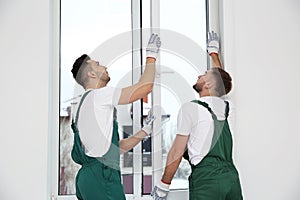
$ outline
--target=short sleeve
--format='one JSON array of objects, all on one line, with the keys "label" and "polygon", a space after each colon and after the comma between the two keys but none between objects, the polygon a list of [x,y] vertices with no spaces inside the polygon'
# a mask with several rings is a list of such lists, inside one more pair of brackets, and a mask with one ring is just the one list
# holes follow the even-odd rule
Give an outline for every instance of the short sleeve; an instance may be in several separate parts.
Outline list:
[{"label": "short sleeve", "polygon": [[182,135],[186,135],[186,136],[190,134],[192,129],[192,124],[193,124],[189,105],[188,104],[184,104],[180,109],[178,113],[177,122],[177,134]]},{"label": "short sleeve", "polygon": [[114,107],[117,106],[121,95],[121,88],[113,88],[114,90],[112,96],[113,96],[112,99],[112,104]]},{"label": "short sleeve", "polygon": [[111,106],[115,107],[118,103],[120,98],[121,93],[121,89],[119,88],[109,87],[106,87],[98,89],[96,93],[95,94],[95,101],[97,102],[101,102],[101,105],[107,106]]}]

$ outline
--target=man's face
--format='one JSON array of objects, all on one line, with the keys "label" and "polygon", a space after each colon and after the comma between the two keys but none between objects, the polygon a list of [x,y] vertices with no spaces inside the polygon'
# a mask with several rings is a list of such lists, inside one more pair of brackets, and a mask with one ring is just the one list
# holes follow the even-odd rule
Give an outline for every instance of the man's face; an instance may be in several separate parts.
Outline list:
[{"label": "man's face", "polygon": [[193,85],[193,87],[198,94],[200,92],[203,91],[205,84],[209,82],[211,80],[212,74],[211,76],[211,71],[209,70],[204,73],[206,74],[200,75],[198,77],[198,78],[197,82]]},{"label": "man's face", "polygon": [[100,65],[98,61],[90,60],[86,61],[89,63],[90,63],[92,68],[95,73],[96,73],[97,77],[98,78],[102,81],[106,82],[107,84],[110,80],[110,79],[109,75],[107,71],[107,67]]}]

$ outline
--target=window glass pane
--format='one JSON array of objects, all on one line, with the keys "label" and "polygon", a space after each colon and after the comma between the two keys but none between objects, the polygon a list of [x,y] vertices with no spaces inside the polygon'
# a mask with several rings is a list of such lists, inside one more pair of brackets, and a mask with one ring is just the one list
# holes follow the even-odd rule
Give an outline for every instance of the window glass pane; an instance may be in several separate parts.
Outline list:
[{"label": "window glass pane", "polygon": [[[130,50],[131,46],[118,53],[112,60],[102,56],[103,48],[108,43],[108,47],[117,48],[116,42],[127,40],[126,45],[131,43],[131,38],[126,34],[118,34],[131,31],[131,1],[125,1],[93,0],[89,1],[77,0],[61,0],[61,61],[60,94],[60,142],[59,195],[75,194],[75,176],[79,167],[70,158],[73,141],[73,134],[70,128],[71,117],[79,99],[78,97],[83,91],[74,81],[70,70],[75,59],[84,53],[90,54],[92,58],[107,66],[111,79],[109,86],[124,87],[132,84],[132,59]],[[161,97],[162,109],[163,163],[165,167],[166,157],[176,133],[176,122],[178,110],[182,104],[197,97],[192,88],[198,74],[206,70],[205,49],[206,41],[206,21],[205,0],[191,0],[187,3],[177,0],[162,0],[160,4],[160,26],[162,30],[161,35],[163,45],[173,43],[174,46],[166,45],[160,56],[161,66]],[[152,183],[151,139],[143,141],[142,147],[143,153],[143,194],[150,194]],[[133,156],[132,151],[122,155],[120,160],[122,176],[125,193],[133,194]],[[130,104],[125,106],[117,106],[120,139],[130,136],[132,132],[132,109]],[[190,171],[188,162],[182,162],[180,168],[176,174],[171,187],[175,189],[188,187],[187,178]],[[142,5],[143,28],[150,28],[150,0],[145,0]],[[179,52],[172,47],[182,45],[173,39],[179,37],[192,48],[184,52]],[[144,116],[151,103],[151,95],[148,95],[148,104],[144,103]],[[199,57],[194,59],[193,51],[199,53]]]},{"label": "window glass pane", "polygon": [[[127,54],[120,58],[109,67],[109,72],[112,79],[112,84],[117,87],[122,88],[127,86],[132,85],[132,63],[131,65],[132,56],[131,54]],[[133,180],[133,150],[120,155],[120,163],[123,185],[125,194],[133,194],[133,185],[134,187]],[[133,116],[131,104],[125,105],[117,105],[117,116],[119,131],[119,135],[120,139],[129,137],[133,134],[132,117]]]},{"label": "window glass pane", "polygon": [[[131,30],[131,1],[115,0],[116,1],[102,0],[92,0],[88,1],[80,0],[61,0],[61,61],[60,94],[60,153],[59,176],[60,183],[59,186],[59,194],[64,195],[75,194],[75,186],[74,182],[76,173],[79,168],[72,160],[70,156],[70,152],[72,148],[73,140],[73,134],[70,128],[73,107],[76,107],[79,99],[78,97],[83,91],[75,82],[70,71],[73,63],[75,59],[84,53],[91,55],[92,59],[99,60],[101,64],[107,65],[111,80],[108,86],[118,86],[121,80],[131,80],[131,73],[132,65],[130,53],[130,47],[127,48],[127,54],[124,52],[119,52],[122,54],[116,56],[115,60],[108,60],[95,52],[95,50],[103,48],[103,44],[108,41],[117,42],[122,36],[112,39],[112,37]],[[117,112],[120,119],[119,128],[120,137],[123,137],[122,131],[124,126],[122,117],[122,112]],[[132,169],[127,167],[126,174],[132,174]],[[127,112],[123,115],[129,115],[129,108],[122,108]],[[112,43],[111,48],[116,48],[116,44]],[[133,184],[127,184],[130,190]],[[126,126],[131,124],[126,121]],[[121,167],[123,167],[123,162],[121,162]],[[132,42],[126,41],[130,44]]]},{"label": "window glass pane", "polygon": [[163,29],[167,29],[178,32],[195,41],[199,45],[205,49],[206,45],[206,7],[205,0],[190,0],[185,2],[178,0],[165,0],[160,2],[160,27]]},{"label": "window glass pane", "polygon": [[[165,166],[167,154],[171,146],[176,135],[177,123],[177,115],[181,105],[198,97],[192,87],[196,82],[198,74],[203,72],[207,69],[206,52],[206,11],[205,0],[191,0],[187,2],[183,2],[178,0],[164,0],[160,2],[160,26],[162,30],[162,37],[165,35],[169,37],[162,38],[162,50],[160,56],[161,60],[161,100],[162,114],[169,117],[162,121],[163,153],[163,166]],[[171,189],[183,189],[188,188],[188,177],[190,173],[190,167],[187,161],[183,159],[172,182]]]}]

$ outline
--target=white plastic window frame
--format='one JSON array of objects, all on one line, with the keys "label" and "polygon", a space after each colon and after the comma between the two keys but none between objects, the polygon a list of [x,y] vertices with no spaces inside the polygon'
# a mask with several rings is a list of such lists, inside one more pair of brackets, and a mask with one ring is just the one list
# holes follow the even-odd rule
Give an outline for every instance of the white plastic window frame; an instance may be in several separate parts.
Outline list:
[{"label": "white plastic window frame", "polygon": [[[224,35],[220,34],[222,29],[221,30],[221,25],[223,24],[219,23],[222,21],[220,17],[222,16],[222,13],[219,11],[222,11],[222,3],[217,0],[206,0],[207,9],[206,7],[207,13],[207,31],[213,31],[217,33],[220,39],[220,58],[222,63],[223,48],[222,50],[222,46],[223,36]],[[211,59],[207,55],[208,61],[207,63],[209,64],[208,68],[210,68],[211,64]]]},{"label": "white plastic window frame", "polygon": [[56,200],[58,196],[59,180],[59,148],[59,100],[60,82],[59,78],[60,74],[60,0],[54,0],[50,2],[50,33],[51,31],[50,44],[51,47],[50,52],[50,60],[52,68],[49,74],[49,97],[50,95],[49,104],[49,118],[48,157],[48,170],[47,199]]},{"label": "white plastic window frame", "polygon": [[[60,0],[53,0],[50,7],[51,9],[50,26],[51,36],[50,40],[51,44],[50,54],[52,66],[50,73],[49,91],[50,95],[49,104],[50,109],[49,118],[49,144],[48,153],[48,186],[47,199],[56,200],[76,200],[76,195],[58,195],[59,181],[59,115],[59,101],[60,85],[59,86],[60,63]],[[134,172],[134,193],[130,195],[126,195],[126,199],[145,200],[152,198],[148,195],[142,195],[142,169],[142,158],[140,153],[134,153],[135,157]],[[213,30],[220,35],[220,7],[219,0],[206,0],[207,10],[207,30]],[[152,161],[153,183],[156,183],[161,178],[162,170],[161,166],[162,160],[161,152],[154,151],[160,148],[162,144],[161,137],[152,137],[152,151],[157,153],[152,154]],[[160,11],[160,0],[151,0],[151,27],[160,27],[160,19],[159,15]],[[140,28],[140,7],[140,1],[132,1],[132,29],[136,29]],[[178,190],[170,192],[169,199],[186,199],[188,195],[188,190]],[[160,88],[156,85],[153,90],[152,101],[153,107],[160,104]],[[140,120],[139,115],[141,115],[141,102],[137,102],[133,104],[133,109],[136,115],[133,119],[133,123]],[[133,63],[140,64],[142,56],[138,51],[133,54]],[[141,43],[141,35],[134,35],[133,40],[133,47],[138,47]],[[154,132],[158,133],[160,128],[160,121],[157,119],[153,126]],[[134,152],[141,152],[141,143],[134,148]],[[159,73],[160,75],[160,70],[158,67],[156,81],[160,82]],[[155,115],[160,116],[161,110],[154,110]],[[140,74],[134,75],[134,82],[139,79]],[[222,45],[222,36],[220,40]],[[223,53],[221,49],[221,56]],[[140,128],[135,126],[136,129]],[[138,130],[132,130],[135,132]]]}]

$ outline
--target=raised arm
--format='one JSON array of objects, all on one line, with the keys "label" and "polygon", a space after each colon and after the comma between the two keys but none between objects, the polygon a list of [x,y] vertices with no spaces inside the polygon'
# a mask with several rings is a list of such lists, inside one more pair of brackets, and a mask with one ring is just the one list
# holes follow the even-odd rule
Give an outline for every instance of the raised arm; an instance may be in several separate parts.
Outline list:
[{"label": "raised arm", "polygon": [[219,59],[219,55],[217,54],[212,54],[210,55],[213,62],[213,67],[223,68]]},{"label": "raised arm", "polygon": [[213,67],[223,68],[219,58],[219,39],[217,33],[216,34],[213,30],[212,32],[208,32],[207,50],[207,51],[211,57],[212,61]]},{"label": "raised arm", "polygon": [[131,86],[123,88],[121,92],[121,95],[118,104],[126,104],[131,103],[135,101],[144,97],[152,91],[154,79],[155,79],[155,64],[156,60],[161,44],[160,37],[156,34],[152,34],[149,40],[148,45],[146,49],[146,66],[144,72],[141,77],[139,81],[135,84]]}]

